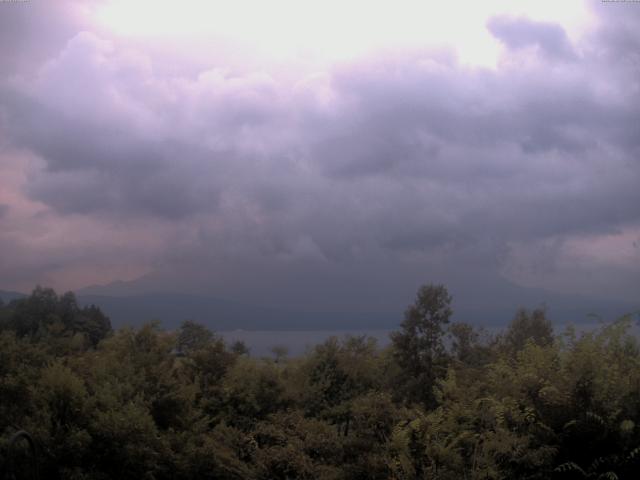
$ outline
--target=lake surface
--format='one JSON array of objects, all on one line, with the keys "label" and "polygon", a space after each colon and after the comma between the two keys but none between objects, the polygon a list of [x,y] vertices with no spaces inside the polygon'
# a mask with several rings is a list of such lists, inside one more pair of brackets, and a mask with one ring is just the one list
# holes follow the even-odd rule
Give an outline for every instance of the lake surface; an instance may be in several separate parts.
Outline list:
[{"label": "lake surface", "polygon": [[[223,336],[228,345],[237,340],[243,341],[250,350],[250,355],[254,357],[273,356],[271,349],[276,346],[287,348],[289,356],[298,356],[333,336],[341,338],[348,336],[369,336],[376,339],[379,347],[384,347],[390,344],[389,334],[395,330],[399,330],[399,326],[397,329],[361,330],[312,330],[304,331],[284,330],[280,331],[274,330],[237,330],[216,332]],[[603,324],[596,322],[591,323],[573,324],[577,332],[585,332],[595,330]],[[507,326],[492,326],[484,329],[487,334],[494,335],[505,329]],[[631,332],[640,338],[640,319],[631,326]],[[554,329],[556,335],[562,334],[569,324],[555,324]]]}]

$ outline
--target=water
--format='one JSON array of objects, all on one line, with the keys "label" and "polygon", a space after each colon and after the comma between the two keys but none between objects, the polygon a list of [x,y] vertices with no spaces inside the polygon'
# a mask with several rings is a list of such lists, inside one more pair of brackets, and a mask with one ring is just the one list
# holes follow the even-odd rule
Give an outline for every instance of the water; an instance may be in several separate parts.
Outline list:
[{"label": "water", "polygon": [[256,357],[273,356],[271,349],[276,346],[283,347],[287,349],[290,356],[298,356],[333,336],[341,338],[347,336],[361,336],[365,335],[376,339],[380,347],[387,346],[390,342],[389,335],[392,330],[322,330],[300,331],[261,331],[236,330],[217,332],[224,337],[225,341],[229,344],[239,340],[244,342],[250,350],[250,355]]},{"label": "water", "polygon": [[[286,348],[290,357],[301,355],[333,336],[341,338],[348,336],[367,336],[375,338],[379,347],[384,347],[390,344],[389,334],[395,330],[387,329],[378,330],[309,330],[303,331],[285,330],[281,331],[273,330],[269,331],[261,330],[243,330],[223,331],[219,332],[228,344],[239,340],[244,342],[250,351],[250,355],[254,357],[273,356],[271,349],[277,346]],[[602,323],[596,322],[574,324],[577,333],[591,331],[603,326]],[[484,329],[487,334],[495,335],[504,330],[506,326],[493,326]],[[555,324],[554,329],[556,335],[561,335],[569,324]],[[640,338],[640,322],[634,322],[631,327],[631,332]]]}]

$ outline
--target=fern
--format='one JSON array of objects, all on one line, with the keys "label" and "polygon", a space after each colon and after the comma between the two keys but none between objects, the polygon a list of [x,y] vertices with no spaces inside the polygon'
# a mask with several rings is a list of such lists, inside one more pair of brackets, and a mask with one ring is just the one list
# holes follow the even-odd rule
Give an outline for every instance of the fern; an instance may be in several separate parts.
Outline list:
[{"label": "fern", "polygon": [[599,415],[591,411],[587,411],[585,414],[586,418],[591,421],[600,425],[601,427],[606,428],[606,423],[604,419]]},{"label": "fern", "polygon": [[568,462],[563,464],[562,464],[555,468],[554,471],[562,474],[572,472],[577,472],[581,474],[584,478],[588,478],[587,473],[578,465],[574,462]]},{"label": "fern", "polygon": [[597,479],[600,480],[619,480],[619,477],[613,472],[609,471],[598,476]]},{"label": "fern", "polygon": [[640,447],[638,447],[634,449],[627,455],[627,462],[631,462],[635,460],[636,458],[640,458]]},{"label": "fern", "polygon": [[585,472],[576,462],[567,462],[560,465],[554,469],[554,472],[564,475],[565,474],[578,473],[583,478],[601,480],[620,480],[617,472],[621,473],[625,470],[640,457],[640,447],[636,447],[624,456],[615,454],[596,458]]}]

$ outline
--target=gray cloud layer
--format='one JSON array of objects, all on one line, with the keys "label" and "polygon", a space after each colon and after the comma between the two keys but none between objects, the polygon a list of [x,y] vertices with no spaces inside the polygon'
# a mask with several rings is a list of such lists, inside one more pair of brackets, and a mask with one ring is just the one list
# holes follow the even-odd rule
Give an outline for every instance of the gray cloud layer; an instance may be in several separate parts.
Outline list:
[{"label": "gray cloud layer", "polygon": [[577,57],[563,28],[556,24],[544,22],[535,22],[525,18],[513,18],[496,16],[491,19],[487,25],[492,34],[510,48],[519,49],[534,46],[540,49],[541,53],[552,59],[571,60]]},{"label": "gray cloud layer", "polygon": [[[74,231],[86,253],[79,262],[91,262],[91,255],[116,262],[144,248],[146,234],[160,235],[163,240],[145,261],[146,271],[178,270],[200,282],[214,268],[224,279],[211,280],[211,288],[232,296],[254,277],[256,290],[292,289],[300,277],[312,288],[346,291],[365,302],[370,292],[394,288],[384,276],[398,278],[398,292],[424,279],[498,278],[498,271],[535,279],[534,266],[547,272],[569,263],[555,288],[571,291],[571,283],[586,270],[607,272],[611,288],[602,295],[632,298],[640,279],[640,253],[632,249],[631,260],[603,266],[586,254],[573,251],[570,242],[640,233],[640,87],[640,41],[627,12],[597,8],[602,25],[574,46],[561,25],[503,16],[491,18],[486,27],[506,48],[503,61],[495,70],[462,66],[448,51],[415,51],[348,62],[292,79],[275,71],[233,72],[215,62],[197,75],[175,76],[141,51],[95,33],[76,32],[34,72],[20,66],[35,62],[13,57],[0,87],[1,137],[5,150],[27,152],[41,160],[27,169],[20,191],[26,200],[45,206],[48,219],[92,218],[91,229],[120,229],[122,244],[132,223],[154,225],[136,233],[129,246],[109,247]],[[16,222],[8,205],[0,207],[0,223]],[[47,32],[52,38],[62,39],[66,21]],[[596,283],[581,287],[586,294],[603,287]],[[0,236],[6,251],[16,245],[6,236]],[[296,296],[306,299],[314,296],[294,288]],[[531,257],[517,253],[523,251],[544,252]],[[44,261],[33,271],[52,269]],[[29,46],[23,55],[39,58]]]}]

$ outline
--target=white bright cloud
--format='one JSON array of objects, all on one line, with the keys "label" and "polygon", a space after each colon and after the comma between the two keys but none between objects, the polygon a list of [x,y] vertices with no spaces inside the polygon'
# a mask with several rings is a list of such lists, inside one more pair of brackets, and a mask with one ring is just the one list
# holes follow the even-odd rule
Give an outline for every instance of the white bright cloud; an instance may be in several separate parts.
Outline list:
[{"label": "white bright cloud", "polygon": [[499,54],[499,45],[485,28],[485,20],[498,13],[518,16],[523,15],[538,21],[551,20],[561,23],[570,33],[578,35],[589,18],[584,2],[573,1],[557,2],[543,1],[517,2],[501,0],[487,0],[479,2],[455,2],[412,0],[381,1],[371,0],[279,0],[267,1],[237,0],[232,2],[221,0],[189,0],[175,1],[141,0],[111,0],[97,11],[97,21],[118,35],[138,37],[205,37],[233,42],[246,48],[253,49],[270,58],[282,61],[296,58],[315,59],[321,62],[351,59],[381,49],[401,49],[431,46],[447,46],[453,48],[461,62],[473,65],[494,66]]}]

